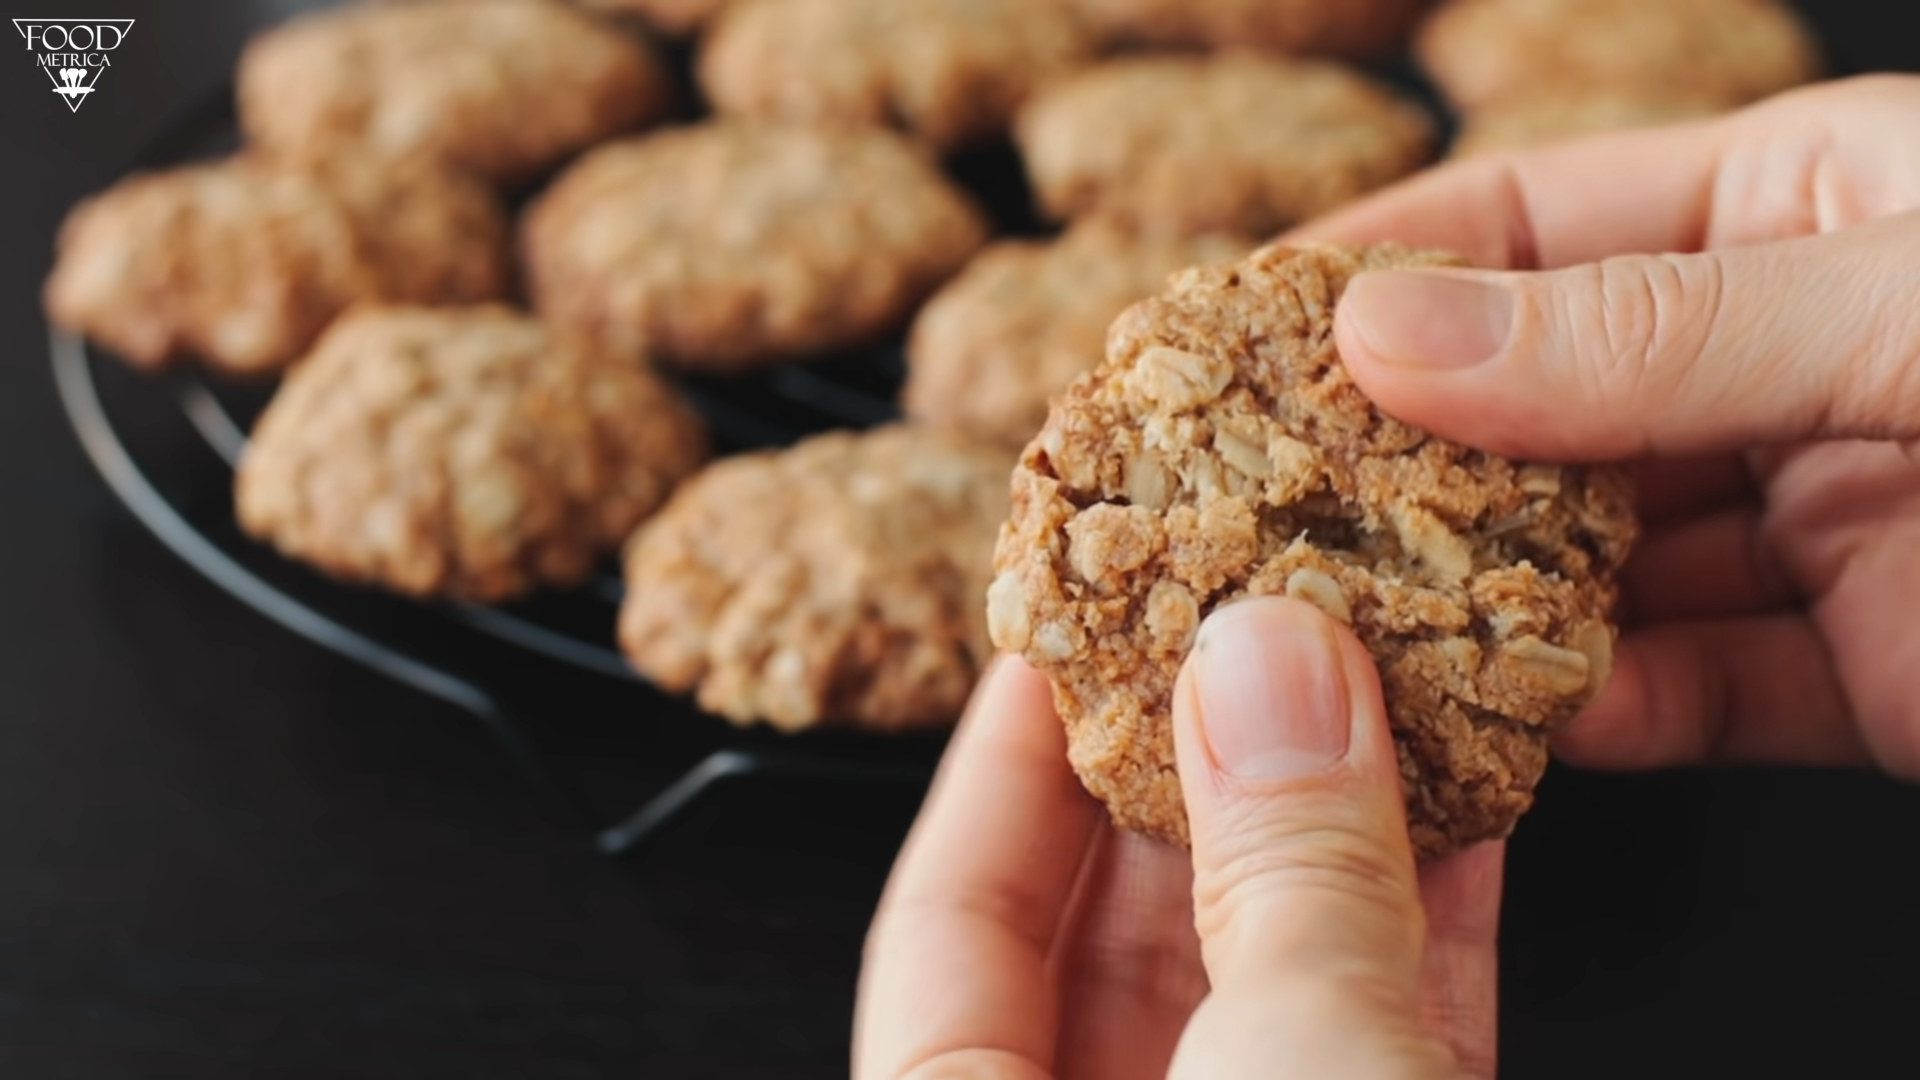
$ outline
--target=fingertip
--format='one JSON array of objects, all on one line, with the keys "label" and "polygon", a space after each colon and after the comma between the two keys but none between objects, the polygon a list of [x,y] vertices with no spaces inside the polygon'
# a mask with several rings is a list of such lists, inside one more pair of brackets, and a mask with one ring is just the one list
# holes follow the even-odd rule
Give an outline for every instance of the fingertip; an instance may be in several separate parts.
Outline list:
[{"label": "fingertip", "polygon": [[[1334,313],[1334,341],[1339,357],[1363,392],[1386,414],[1419,428],[1495,452],[1528,456],[1534,452],[1525,438],[1530,412],[1513,396],[1515,380],[1507,370],[1518,321],[1518,298],[1504,273],[1450,269],[1369,272],[1353,278]],[[1522,416],[1516,421],[1507,415],[1517,407]]]},{"label": "fingertip", "polygon": [[1358,351],[1374,364],[1402,368],[1421,374],[1441,374],[1475,367],[1495,359],[1512,335],[1516,305],[1512,288],[1501,275],[1469,270],[1432,268],[1371,271],[1357,276],[1349,283],[1335,316],[1337,325],[1344,322]]},{"label": "fingertip", "polygon": [[1563,763],[1582,769],[1622,769],[1645,764],[1649,752],[1646,719],[1648,712],[1645,673],[1634,652],[1630,641],[1623,641],[1616,651],[1613,673],[1597,698],[1552,735],[1551,750]]},{"label": "fingertip", "polygon": [[1500,893],[1507,842],[1502,839],[1482,842],[1421,863],[1417,871],[1432,934],[1452,940],[1468,939],[1491,945],[1497,934]]},{"label": "fingertip", "polygon": [[1339,767],[1373,776],[1398,773],[1376,668],[1370,654],[1346,625],[1304,599],[1261,595],[1234,601],[1215,610],[1205,621],[1176,683],[1174,698],[1176,749],[1189,783],[1202,774],[1219,774],[1258,784],[1322,777]]},{"label": "fingertip", "polygon": [[1061,771],[1067,773],[1065,732],[1054,708],[1051,685],[1046,676],[1016,654],[1001,654],[992,659],[977,682],[941,762],[935,784],[936,788],[948,782],[947,775],[967,771],[976,762],[990,760],[1051,765],[1057,762]]},{"label": "fingertip", "polygon": [[1052,704],[1050,684],[1046,677],[1017,653],[996,653],[987,663],[975,685],[966,707],[963,723],[981,714],[1000,714],[1010,708],[1030,710],[1042,699],[1050,711]]}]

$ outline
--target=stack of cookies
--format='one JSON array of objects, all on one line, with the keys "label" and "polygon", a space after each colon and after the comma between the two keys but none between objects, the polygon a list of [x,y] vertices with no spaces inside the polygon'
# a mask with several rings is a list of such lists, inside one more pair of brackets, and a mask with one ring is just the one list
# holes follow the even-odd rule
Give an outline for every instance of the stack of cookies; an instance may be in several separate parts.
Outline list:
[{"label": "stack of cookies", "polygon": [[[1409,778],[1427,792],[1424,845],[1432,850],[1506,828],[1538,773],[1538,739],[1492,740],[1462,701],[1533,733],[1604,680],[1610,578],[1632,529],[1609,477],[1487,463],[1387,423],[1306,343],[1266,371],[1229,341],[1241,276],[1332,299],[1356,268],[1435,256],[1261,248],[1263,240],[1414,172],[1436,155],[1437,118],[1363,66],[1398,56],[1409,42],[1479,148],[1728,108],[1812,76],[1817,62],[1802,27],[1770,0],[1339,0],[364,0],[289,21],[248,45],[236,81],[245,150],[231,158],[129,179],[72,212],[45,296],[50,315],[145,369],[192,361],[232,377],[281,377],[237,474],[237,513],[248,532],[330,575],[419,597],[491,602],[576,584],[618,552],[629,584],[618,639],[639,673],[731,720],[795,730],[836,723],[889,731],[950,725],[992,651],[985,600],[992,582],[993,638],[1051,671],[1084,773],[1127,823],[1177,838],[1164,747],[1164,685],[1206,607],[1247,591],[1302,593],[1355,623],[1393,677],[1452,688],[1406,713]],[[901,422],[718,459],[678,384],[692,376],[710,385],[893,341],[907,354]],[[1017,151],[1042,229],[1006,237],[952,166],[983,145]],[[1421,495],[1389,484],[1454,468],[1482,477],[1486,489],[1449,513],[1505,522],[1438,534]],[[1374,435],[1366,446],[1314,446],[1294,391]],[[1221,340],[1160,342],[1150,313],[1178,310]],[[1178,566],[1167,536],[1204,533],[1221,566]],[[1432,630],[1487,626],[1472,657],[1427,647]],[[670,70],[660,39],[692,39],[690,80]],[[1423,630],[1388,610],[1419,588],[1429,590]],[[1446,793],[1475,785],[1502,800],[1475,810]],[[1496,601],[1531,613],[1495,620]]]}]

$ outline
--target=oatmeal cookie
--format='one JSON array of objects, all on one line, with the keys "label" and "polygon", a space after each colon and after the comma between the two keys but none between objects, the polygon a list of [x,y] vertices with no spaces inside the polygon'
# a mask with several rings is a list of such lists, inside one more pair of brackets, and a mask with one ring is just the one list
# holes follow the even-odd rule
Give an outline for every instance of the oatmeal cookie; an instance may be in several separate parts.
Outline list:
[{"label": "oatmeal cookie", "polygon": [[699,30],[726,9],[735,0],[583,0],[586,7],[599,12],[633,14],[642,17],[652,26],[665,33],[680,36],[689,35]]},{"label": "oatmeal cookie", "polygon": [[1071,0],[1071,5],[1107,39],[1127,43],[1186,46],[1243,47],[1291,53],[1366,58],[1382,56],[1400,45],[1429,0],[1207,0]]},{"label": "oatmeal cookie", "polygon": [[670,93],[662,68],[643,42],[556,0],[423,0],[401,3],[362,3],[298,17],[250,42],[242,57],[236,81],[242,127],[254,142],[279,152],[320,159],[367,151],[389,154],[425,154],[510,185],[530,180],[588,145],[658,118],[668,109]]},{"label": "oatmeal cookie", "polygon": [[781,120],[898,126],[944,149],[1002,133],[1014,111],[1042,79],[1085,61],[1094,50],[1090,33],[1056,0],[761,0],[731,7],[714,23],[698,64],[701,84],[719,111]]},{"label": "oatmeal cookie", "polygon": [[93,338],[136,366],[152,369],[191,355],[232,374],[276,371],[299,355],[341,310],[362,299],[463,303],[497,298],[508,288],[509,262],[506,218],[494,196],[476,181],[421,162],[395,163],[350,155],[323,165],[301,166],[250,156],[131,177],[74,208],[61,230],[57,260],[44,292],[50,320]]},{"label": "oatmeal cookie", "polygon": [[1449,0],[1420,28],[1415,49],[1423,67],[1453,106],[1467,112],[1523,101],[1541,93],[1564,95],[1578,92],[1627,93],[1641,97],[1703,99],[1730,109],[1816,78],[1821,70],[1819,51],[1811,32],[1787,4],[1770,0]]},{"label": "oatmeal cookie", "polygon": [[1412,171],[1427,159],[1433,139],[1432,123],[1420,110],[1366,77],[1330,62],[1231,53],[1205,57],[1154,57],[1116,61],[1052,84],[1029,101],[1016,122],[1017,138],[1042,208],[1055,219],[1099,213],[1148,230],[1172,232],[1219,230],[1262,235],[1319,214]]},{"label": "oatmeal cookie", "polygon": [[1067,389],[1014,473],[1011,517],[1000,533],[987,613],[994,644],[1021,653],[1050,677],[1077,773],[1121,825],[1182,843],[1187,830],[1170,733],[1170,691],[1201,619],[1236,596],[1281,594],[1302,598],[1350,625],[1378,660],[1404,780],[1415,849],[1428,856],[1507,834],[1527,806],[1547,760],[1547,732],[1598,693],[1610,671],[1614,578],[1635,534],[1627,481],[1617,470],[1518,464],[1433,437],[1377,412],[1338,361],[1330,323],[1345,282],[1362,270],[1453,263],[1451,257],[1396,248],[1274,247],[1233,266],[1189,270],[1115,322],[1105,363]]},{"label": "oatmeal cookie", "polygon": [[696,689],[700,705],[744,725],[760,719],[786,731],[837,723],[891,731],[945,725],[956,719],[989,653],[979,599],[987,585],[995,526],[1005,517],[1011,452],[980,447],[945,433],[897,425],[862,433],[838,432],[817,436],[786,450],[740,456],[718,462],[686,485],[661,513],[636,533],[626,556],[627,599],[620,618],[620,642],[640,673],[672,692]]},{"label": "oatmeal cookie", "polygon": [[1722,104],[1707,99],[1673,97],[1653,99],[1631,94],[1591,94],[1537,97],[1497,106],[1466,117],[1449,153],[1455,159],[1489,152],[1526,148],[1590,134],[1656,126],[1709,117],[1727,111]]},{"label": "oatmeal cookie", "polygon": [[560,344],[538,321],[502,306],[436,309],[367,305],[340,318],[287,378],[256,427],[237,473],[236,500],[240,522],[249,533],[335,576],[413,595],[496,601],[542,586],[575,584],[666,499],[674,483],[704,461],[707,440],[696,415],[636,358],[599,356]]},{"label": "oatmeal cookie", "polygon": [[1188,238],[1141,237],[1096,220],[1080,224],[1055,241],[1006,240],[987,248],[953,281],[927,303],[914,322],[907,344],[908,376],[902,393],[905,412],[916,420],[969,433],[984,440],[1021,447],[1041,428],[1050,399],[1076,376],[1092,368],[1102,356],[1107,327],[1123,308],[1156,292],[1173,272],[1195,264],[1229,261],[1247,253],[1253,242],[1221,233]]},{"label": "oatmeal cookie", "polygon": [[831,131],[736,121],[683,128],[598,149],[564,174],[528,213],[523,232],[529,288],[542,312],[564,331],[621,350],[643,349],[686,368],[736,372],[871,339],[898,324],[919,301],[957,270],[985,239],[986,225],[978,210],[912,145],[883,129]]}]

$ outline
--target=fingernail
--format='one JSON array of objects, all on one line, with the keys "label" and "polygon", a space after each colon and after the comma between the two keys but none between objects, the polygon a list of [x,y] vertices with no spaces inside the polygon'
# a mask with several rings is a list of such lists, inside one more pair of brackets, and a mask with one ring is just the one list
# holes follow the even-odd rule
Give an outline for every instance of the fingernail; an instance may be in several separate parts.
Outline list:
[{"label": "fingernail", "polygon": [[1404,271],[1377,271],[1355,277],[1341,300],[1341,312],[1374,360],[1399,366],[1450,369],[1469,367],[1488,360],[1502,349],[1512,330],[1514,296],[1507,286],[1482,278],[1430,272]]},{"label": "fingernail", "polygon": [[1304,603],[1270,598],[1233,603],[1216,610],[1204,623],[1196,639],[1192,672],[1203,731],[1218,770],[1238,778],[1264,780],[1297,778],[1325,772],[1345,757],[1350,741],[1349,693],[1329,620]]}]

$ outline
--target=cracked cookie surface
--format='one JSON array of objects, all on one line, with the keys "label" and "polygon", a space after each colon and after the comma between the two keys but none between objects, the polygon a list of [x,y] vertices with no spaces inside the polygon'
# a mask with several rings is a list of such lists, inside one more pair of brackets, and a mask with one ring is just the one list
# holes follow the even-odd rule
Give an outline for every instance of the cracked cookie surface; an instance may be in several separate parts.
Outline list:
[{"label": "cracked cookie surface", "polygon": [[342,317],[289,375],[257,425],[236,475],[236,503],[246,531],[335,576],[418,596],[437,595],[490,603],[542,586],[577,584],[705,458],[707,437],[697,416],[661,380],[632,358],[598,356],[561,343],[537,321],[503,306],[438,309],[393,306],[359,308]]},{"label": "cracked cookie surface", "polygon": [[999,535],[987,616],[995,645],[1022,654],[1050,677],[1076,772],[1122,826],[1185,843],[1186,825],[1170,734],[1170,691],[1200,622],[1214,607],[1240,596],[1282,594],[1304,599],[1349,625],[1378,661],[1401,765],[1413,845],[1428,856],[1507,834],[1528,806],[1547,759],[1547,733],[1597,694],[1610,672],[1614,578],[1636,531],[1626,481],[1617,470],[1518,464],[1433,437],[1379,413],[1340,364],[1330,332],[1334,307],[1349,278],[1371,268],[1458,264],[1450,256],[1401,249],[1269,246],[1236,265],[1189,270],[1115,322],[1105,363],[1067,389],[1014,473],[1011,516]]},{"label": "cracked cookie surface", "polygon": [[947,726],[957,717],[990,652],[980,602],[990,575],[994,531],[1005,516],[1012,451],[983,447],[946,433],[897,424],[863,433],[833,431],[786,449],[736,456],[716,463],[685,485],[666,508],[637,533],[628,549],[619,639],[638,671],[671,692],[695,691],[700,706],[742,724],[764,721],[787,731],[837,723],[881,731]]}]

